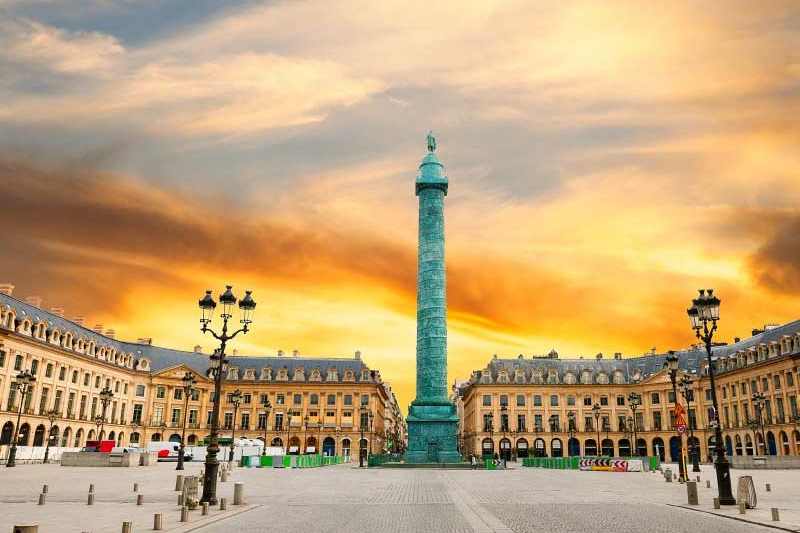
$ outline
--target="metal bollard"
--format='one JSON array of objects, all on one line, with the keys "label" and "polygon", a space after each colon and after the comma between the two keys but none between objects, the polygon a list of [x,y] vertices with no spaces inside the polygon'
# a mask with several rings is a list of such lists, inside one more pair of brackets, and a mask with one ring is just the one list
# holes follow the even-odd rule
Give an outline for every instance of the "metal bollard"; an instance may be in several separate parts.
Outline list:
[{"label": "metal bollard", "polygon": [[772,521],[778,521],[780,520],[779,515],[779,509],[775,507],[772,507],[771,509]]},{"label": "metal bollard", "polygon": [[182,491],[183,489],[184,480],[184,476],[179,474],[176,478],[175,489],[173,490],[178,491]]},{"label": "metal bollard", "polygon": [[188,522],[189,520],[189,510],[187,506],[183,506],[181,509],[181,513],[180,522]]},{"label": "metal bollard", "polygon": [[13,533],[38,533],[38,524],[32,524],[28,525],[13,525]]},{"label": "metal bollard", "polygon": [[696,482],[700,482],[701,480],[699,475],[697,476],[696,477]]},{"label": "metal bollard", "polygon": [[223,511],[227,509],[227,498],[220,498],[219,503],[220,512],[221,511]]},{"label": "metal bollard", "polygon": [[742,501],[740,501],[738,505],[739,509],[739,514],[745,514],[746,512],[746,503]]},{"label": "metal bollard", "polygon": [[132,522],[123,522],[122,525],[122,533],[132,533]]},{"label": "metal bollard", "polygon": [[134,492],[138,492],[139,488],[139,483],[134,483],[133,490]]},{"label": "metal bollard", "polygon": [[713,503],[714,509],[720,509],[720,501],[718,497],[714,497],[716,498],[713,498]]},{"label": "metal bollard", "polygon": [[179,494],[178,497],[178,504],[179,506],[183,506],[184,502],[184,498],[183,494]]},{"label": "metal bollard", "polygon": [[221,473],[221,482],[227,482],[228,478],[228,474],[227,470],[223,470]]},{"label": "metal bollard", "polygon": [[46,485],[47,484],[43,485],[42,493],[48,493],[49,487],[50,486]]},{"label": "metal bollard", "polygon": [[45,505],[46,499],[46,493],[41,493],[39,496],[38,505]]},{"label": "metal bollard", "polygon": [[710,480],[707,480],[706,484],[706,488],[711,488]]},{"label": "metal bollard", "polygon": [[93,505],[94,501],[94,494],[89,492],[87,500],[87,505]]},{"label": "metal bollard", "polygon": [[766,492],[771,492],[771,484],[767,483],[766,486]]},{"label": "metal bollard", "polygon": [[144,498],[143,494],[138,494],[137,497],[137,503],[136,501],[137,506],[139,506],[143,505],[144,501],[143,502]]},{"label": "metal bollard", "polygon": [[163,528],[163,515],[161,514],[155,514],[154,517],[154,524],[153,529],[156,530],[162,530]]},{"label": "metal bollard", "polygon": [[88,493],[93,493],[94,491],[94,484],[90,484]]},{"label": "metal bollard", "polygon": [[202,509],[201,514],[205,516],[206,515],[208,515],[209,509],[209,504],[206,500],[206,502],[202,502]]},{"label": "metal bollard", "polygon": [[687,489],[688,505],[699,505],[698,496],[697,483],[692,481],[686,482]]},{"label": "metal bollard", "polygon": [[234,492],[233,505],[244,505],[244,482],[235,482],[234,485]]}]

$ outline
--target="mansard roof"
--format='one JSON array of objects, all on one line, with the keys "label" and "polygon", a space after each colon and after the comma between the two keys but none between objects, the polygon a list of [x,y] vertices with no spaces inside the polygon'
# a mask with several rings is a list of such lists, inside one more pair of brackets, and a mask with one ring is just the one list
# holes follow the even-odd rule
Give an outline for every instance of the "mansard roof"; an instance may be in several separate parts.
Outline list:
[{"label": "mansard roof", "polygon": [[[44,321],[48,331],[56,328],[63,333],[72,332],[75,339],[83,338],[88,343],[92,341],[98,347],[116,348],[117,353],[131,355],[134,362],[131,369],[144,372],[156,372],[180,365],[186,365],[199,373],[206,374],[209,368],[209,355],[205,354],[119,340],[108,337],[64,318],[0,292],[0,315],[4,316],[11,309],[16,316],[15,324],[10,328],[6,327],[4,320],[0,320],[0,330],[11,330],[26,317],[30,317],[34,324]],[[274,356],[228,356],[229,368],[234,367],[240,370],[238,378],[242,378],[242,370],[252,368],[256,371],[254,381],[262,381],[261,369],[268,367],[272,369],[271,381],[274,381],[277,373],[280,369],[287,369],[287,381],[294,381],[296,368],[304,368],[306,381],[316,368],[321,372],[323,382],[327,381],[327,371],[332,368],[338,372],[338,380],[342,382],[345,372],[352,370],[355,382],[360,382],[362,370],[370,368],[359,358],[303,357],[286,355],[278,357]],[[382,382],[379,371],[369,370],[369,382]],[[115,363],[98,359],[90,355],[76,352],[75,356],[91,358],[97,362],[117,366]],[[39,340],[45,344],[50,342]],[[40,339],[30,338],[35,341]]]}]

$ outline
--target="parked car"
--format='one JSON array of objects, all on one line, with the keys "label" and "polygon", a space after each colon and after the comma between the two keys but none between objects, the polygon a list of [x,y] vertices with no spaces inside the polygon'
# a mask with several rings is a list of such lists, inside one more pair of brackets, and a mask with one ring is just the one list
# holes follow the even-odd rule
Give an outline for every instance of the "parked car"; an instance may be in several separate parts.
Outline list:
[{"label": "parked car", "polygon": [[[168,441],[159,441],[155,442],[149,442],[147,446],[147,451],[152,453],[153,452],[157,453],[157,461],[177,461],[180,447],[180,443]],[[184,458],[185,461],[191,461],[193,456],[189,453],[185,451]]]}]

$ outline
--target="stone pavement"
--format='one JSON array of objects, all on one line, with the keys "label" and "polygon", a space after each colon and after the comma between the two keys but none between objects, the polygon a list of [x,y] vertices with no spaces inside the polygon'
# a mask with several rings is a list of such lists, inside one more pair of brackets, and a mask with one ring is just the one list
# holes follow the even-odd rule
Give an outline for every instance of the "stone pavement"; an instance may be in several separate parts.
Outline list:
[{"label": "stone pavement", "polygon": [[[756,533],[777,530],[737,519],[741,518],[800,532],[800,481],[794,471],[733,471],[734,485],[739,475],[753,475],[758,493],[758,508],[741,517],[735,507],[714,511],[711,502],[717,490],[705,488],[705,479],[715,481],[713,467],[702,466],[699,506],[686,510],[686,487],[676,482],[666,483],[660,474],[549,470],[518,467],[507,471],[360,469],[353,465],[297,470],[236,468],[228,483],[218,483],[220,494],[232,501],[233,481],[244,481],[247,506],[212,511],[212,516],[201,519],[199,511],[191,511],[189,524],[179,524],[174,463],[164,463],[152,468],[117,469],[66,468],[55,465],[25,465],[12,469],[0,468],[0,533],[11,530],[11,524],[39,522],[41,533],[121,531],[122,521],[133,521],[133,532],[152,531],[153,513],[164,513],[164,529],[176,533],[193,530],[203,533],[236,531],[325,532],[367,531],[371,533],[394,532],[620,532],[624,533],[692,531],[738,533]],[[46,506],[35,505],[44,482],[51,486]],[[96,505],[85,505],[89,482],[95,484]],[[146,504],[137,508],[133,483],[138,482]],[[781,507],[781,522],[771,523],[769,507]],[[185,474],[198,474],[201,463],[187,463]],[[772,483],[772,493],[763,490],[766,482]],[[713,511],[736,519],[716,516]]]}]

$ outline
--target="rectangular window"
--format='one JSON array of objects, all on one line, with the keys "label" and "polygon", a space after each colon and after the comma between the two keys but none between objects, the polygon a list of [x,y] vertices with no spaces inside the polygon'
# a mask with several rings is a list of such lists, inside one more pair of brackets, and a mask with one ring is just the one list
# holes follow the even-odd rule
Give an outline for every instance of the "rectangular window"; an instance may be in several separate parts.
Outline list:
[{"label": "rectangular window", "polygon": [[336,414],[335,411],[326,411],[324,415],[328,418],[334,418]]},{"label": "rectangular window", "polygon": [[526,431],[526,422],[525,415],[523,414],[518,414],[517,417],[517,431],[523,432]]},{"label": "rectangular window", "polygon": [[675,401],[675,394],[673,391],[669,391],[668,394],[668,402],[670,405],[674,405]]},{"label": "rectangular window", "polygon": [[705,397],[706,401],[711,402],[712,400],[712,398],[711,389],[706,389],[705,392]]},{"label": "rectangular window", "polygon": [[791,371],[787,371],[786,374],[786,381],[787,387],[793,387],[794,385],[794,379],[793,375]]},{"label": "rectangular window", "polygon": [[508,414],[501,414],[501,420],[500,431],[506,432],[509,431],[509,423]]},{"label": "rectangular window", "polygon": [[600,399],[600,405],[603,406],[608,406],[608,397],[606,396],[601,396]]},{"label": "rectangular window", "polygon": [[260,396],[260,402],[258,402],[262,405],[265,404],[268,399],[268,394],[264,393],[261,393]]},{"label": "rectangular window", "polygon": [[586,415],[584,419],[584,430],[587,431],[593,431],[593,417],[589,415]]},{"label": "rectangular window", "polygon": [[583,405],[586,406],[591,407],[592,405],[592,397],[587,395],[583,397]]},{"label": "rectangular window", "polygon": [[773,385],[775,390],[780,390],[781,388],[781,379],[779,374],[777,374],[773,376]]},{"label": "rectangular window", "polygon": [[742,395],[746,395],[747,393],[746,382],[741,382],[740,387],[741,393]]},{"label": "rectangular window", "polygon": [[556,432],[558,431],[560,426],[560,422],[559,415],[554,414],[549,417],[549,421],[550,427],[551,432]]},{"label": "rectangular window", "polygon": [[625,396],[623,395],[618,395],[616,398],[616,405],[619,406],[625,406]]},{"label": "rectangular window", "polygon": [[689,428],[693,430],[697,429],[697,424],[696,411],[693,407],[688,410],[688,418]]},{"label": "rectangular window", "polygon": [[142,419],[143,404],[134,404],[133,409],[132,421],[136,422],[137,423],[141,423]]},{"label": "rectangular window", "polygon": [[87,400],[87,396],[86,395],[82,395],[81,397],[79,411],[79,419],[83,419],[86,413]]},{"label": "rectangular window", "polygon": [[275,430],[282,430],[283,428],[283,420],[284,416],[283,413],[277,413],[275,416]]},{"label": "rectangular window", "polygon": [[483,413],[483,431],[486,432],[490,431],[490,427],[493,431],[493,428],[491,428],[491,414],[487,413]]},{"label": "rectangular window", "polygon": [[285,398],[284,394],[277,394],[276,397],[276,404],[279,405],[284,405],[285,403]]},{"label": "rectangular window", "polygon": [[318,394],[311,394],[310,397],[310,405],[319,405],[319,398]]},{"label": "rectangular window", "polygon": [[46,367],[45,373],[45,377],[48,378],[52,377],[53,369],[53,365],[49,363],[48,363]]},{"label": "rectangular window", "polygon": [[193,389],[191,393],[191,401],[199,401],[200,397],[200,390],[198,389]]},{"label": "rectangular window", "polygon": [[[73,384],[77,384],[79,373],[76,369],[72,373],[71,381]],[[64,369],[62,370],[67,370],[65,369]]]},{"label": "rectangular window", "polygon": [[767,391],[769,390],[769,381],[767,377],[762,377],[762,391],[766,392]]},{"label": "rectangular window", "polygon": [[575,406],[575,397],[571,395],[568,395],[567,398],[567,406]]},{"label": "rectangular window", "polygon": [[31,362],[31,364],[30,373],[35,376],[37,376],[36,375],[38,371],[39,361],[35,359],[34,358]]},{"label": "rectangular window", "polygon": [[249,429],[249,420],[250,416],[249,412],[243,412],[241,416],[241,428],[244,429]]},{"label": "rectangular window", "polygon": [[116,380],[114,389],[116,393],[119,393],[120,386],[120,382]]},{"label": "rectangular window", "polygon": [[100,380],[101,380],[100,376],[96,376],[95,379],[94,388],[100,388]]},{"label": "rectangular window", "polygon": [[74,408],[75,394],[74,392],[70,392],[68,396],[67,412],[69,416],[74,416]]},{"label": "rectangular window", "polygon": [[523,394],[518,394],[516,397],[516,405],[519,406],[525,406],[525,395]]},{"label": "rectangular window", "polygon": [[543,419],[541,414],[535,414],[534,417],[534,422],[535,428],[539,428],[540,431],[543,427]]},{"label": "rectangular window", "polygon": [[737,390],[735,384],[731,384],[730,389],[731,387],[731,396],[732,398],[736,398],[737,396]]},{"label": "rectangular window", "polygon": [[198,416],[198,412],[196,409],[192,409],[190,410],[189,411],[189,418],[188,423],[192,426],[197,425]]},{"label": "rectangular window", "polygon": [[21,355],[17,354],[15,358],[14,369],[16,371],[22,371],[22,369],[23,359]]},{"label": "rectangular window", "polygon": [[174,391],[173,396],[174,400],[181,400],[182,398],[182,392],[183,392],[182,388],[176,388]]},{"label": "rectangular window", "polygon": [[485,406],[491,406],[492,404],[491,399],[491,395],[487,394],[482,395],[482,405]]},{"label": "rectangular window", "polygon": [[243,396],[243,404],[247,405],[252,403],[252,395],[249,393],[245,393]]},{"label": "rectangular window", "polygon": [[656,405],[660,404],[660,397],[659,393],[655,392],[651,394],[651,404]]},{"label": "rectangular window", "polygon": [[503,405],[508,406],[508,396],[506,395],[500,395],[500,403],[501,407]]},{"label": "rectangular window", "polygon": [[49,389],[43,386],[40,398],[39,414],[45,414],[47,411],[47,401]]},{"label": "rectangular window", "polygon": [[726,399],[727,397],[727,387],[722,387],[722,399]]},{"label": "rectangular window", "polygon": [[785,418],[784,399],[781,397],[776,398],[777,406],[777,411],[778,423],[782,424],[786,422]]},{"label": "rectangular window", "polygon": [[[343,410],[342,415],[344,418],[348,418],[352,417],[352,411],[344,411]],[[316,412],[311,412],[310,411],[309,416],[315,416],[317,415],[312,414]]]},{"label": "rectangular window", "polygon": [[328,394],[327,397],[327,405],[335,405],[336,403],[336,398],[334,394]]},{"label": "rectangular window", "polygon": [[653,427],[654,431],[661,431],[662,429],[662,414],[660,411],[657,411],[653,412]]},{"label": "rectangular window", "polygon": [[211,410],[210,409],[207,413],[207,418],[206,425],[210,427],[212,425],[213,411]]},{"label": "rectangular window", "polygon": [[796,396],[790,396],[789,399],[791,416],[794,418],[798,415],[797,407],[797,403]]},{"label": "rectangular window", "polygon": [[740,425],[739,414],[738,406],[737,405],[733,405],[734,425],[737,429]]},{"label": "rectangular window", "polygon": [[618,430],[620,431],[624,431],[626,427],[626,416],[624,415],[618,415]]},{"label": "rectangular window", "polygon": [[181,409],[179,408],[173,408],[172,411],[172,415],[171,422],[173,427],[177,427],[180,423],[180,417]]},{"label": "rectangular window", "polygon": [[262,412],[258,414],[258,420],[257,425],[258,423],[257,429],[262,430],[266,429],[267,418],[265,412]]},{"label": "rectangular window", "polygon": [[224,414],[224,419],[223,426],[224,424],[224,429],[232,429],[234,421],[233,420],[233,413],[231,412],[227,412],[225,413]]},{"label": "rectangular window", "polygon": [[541,395],[535,395],[533,396],[534,406],[542,406],[542,399]]},{"label": "rectangular window", "polygon": [[65,380],[66,368],[64,367],[60,367],[58,377],[59,381],[63,381]]},{"label": "rectangular window", "polygon": [[127,421],[125,421],[126,408],[127,404],[123,403],[122,405],[121,403],[120,416],[120,423],[123,424]]},{"label": "rectangular window", "polygon": [[6,351],[1,349],[0,350],[0,368],[4,367],[5,365],[6,355]]},{"label": "rectangular window", "polygon": [[216,401],[216,394],[214,391],[210,391],[209,396],[209,400],[211,403],[215,403]]},{"label": "rectangular window", "polygon": [[158,388],[157,386],[156,398],[160,399],[164,399],[165,397],[165,388],[161,386],[159,386]]},{"label": "rectangular window", "polygon": [[137,385],[136,388],[135,396],[140,397],[144,397],[145,395],[145,386],[143,385]]},{"label": "rectangular window", "polygon": [[364,394],[366,395],[361,395],[361,403],[362,405],[367,404],[369,404],[369,395],[368,395]]},{"label": "rectangular window", "polygon": [[293,405],[301,405],[302,403],[302,394],[293,394]]},{"label": "rectangular window", "polygon": [[153,423],[154,424],[158,425],[159,424],[163,421],[163,414],[164,408],[163,406],[159,406],[154,408]]},{"label": "rectangular window", "polygon": [[550,395],[550,405],[553,406],[558,406],[559,402],[559,396],[557,395]]},{"label": "rectangular window", "polygon": [[724,427],[726,428],[730,428],[729,407],[725,405],[723,409],[724,413]]},{"label": "rectangular window", "polygon": [[353,404],[353,396],[350,394],[345,394],[344,397],[344,405],[347,406],[352,406]]}]

